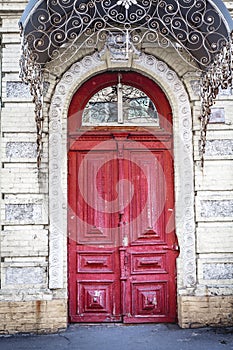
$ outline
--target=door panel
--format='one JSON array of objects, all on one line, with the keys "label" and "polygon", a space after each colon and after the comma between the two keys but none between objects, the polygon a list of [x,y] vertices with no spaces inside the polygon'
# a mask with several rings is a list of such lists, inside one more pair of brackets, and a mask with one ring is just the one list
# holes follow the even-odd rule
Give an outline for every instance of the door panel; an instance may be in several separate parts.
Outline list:
[{"label": "door panel", "polygon": [[90,249],[84,248],[86,252],[78,251],[77,254],[79,265],[79,270],[76,276],[76,283],[77,293],[76,298],[77,306],[71,319],[76,322],[115,322],[121,320],[120,299],[120,290],[118,262],[119,259],[117,250],[103,249]]},{"label": "door panel", "polygon": [[127,298],[124,319],[125,323],[163,322],[175,322],[176,316],[176,312],[175,295],[176,291],[175,286],[175,266],[172,262],[173,257],[169,256],[168,252],[163,251],[159,247],[155,248],[151,246],[134,246],[126,249],[127,259],[127,277],[125,283],[125,289]]},{"label": "door panel", "polygon": [[117,249],[103,248],[82,246],[77,248],[77,270],[75,280],[76,285],[75,300],[72,301],[71,306],[71,320],[74,322],[116,322],[121,320],[120,297],[119,264],[119,254]]},{"label": "door panel", "polygon": [[131,272],[130,270],[131,275],[143,275],[155,273],[168,273],[166,254],[165,252],[161,253],[148,251],[146,253],[140,252],[135,252],[131,254]]},{"label": "door panel", "polygon": [[89,153],[87,143],[79,141],[79,151],[75,150],[70,152],[69,183],[69,230],[70,234],[69,247],[69,267],[70,319],[74,322],[113,322],[122,321],[126,323],[155,322],[174,322],[176,318],[176,274],[175,263],[177,255],[176,248],[177,247],[172,214],[174,205],[172,159],[168,146],[170,142],[165,146],[160,145],[156,142],[147,142],[146,148],[142,143],[114,138],[106,144],[106,149],[93,147]]},{"label": "door panel", "polygon": [[75,153],[74,157],[77,157],[77,173],[76,177],[77,185],[77,242],[80,244],[94,244],[98,243],[105,244],[114,244],[117,237],[112,229],[116,229],[118,224],[118,207],[117,190],[116,192],[118,178],[117,177],[117,165],[116,154],[111,151],[109,152],[97,151],[93,151],[88,153],[84,152]]},{"label": "door panel", "polygon": [[128,217],[129,227],[128,231],[130,236],[130,240],[131,244],[152,244],[160,242],[164,242],[164,212],[163,212],[165,200],[165,184],[162,164],[163,156],[163,152],[141,151],[134,151],[128,151],[128,158],[130,159],[128,171],[130,181],[134,184],[134,196],[126,214]]},{"label": "door panel", "polygon": [[96,252],[90,251],[92,252],[83,251],[85,252],[81,252],[77,253],[77,272],[80,273],[114,273],[114,256],[112,251],[100,251]]}]

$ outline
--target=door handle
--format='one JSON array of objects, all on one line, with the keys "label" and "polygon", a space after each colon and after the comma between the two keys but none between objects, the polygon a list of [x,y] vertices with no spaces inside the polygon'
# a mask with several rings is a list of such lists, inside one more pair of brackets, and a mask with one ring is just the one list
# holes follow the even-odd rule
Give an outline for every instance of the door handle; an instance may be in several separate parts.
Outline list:
[{"label": "door handle", "polygon": [[162,249],[165,250],[177,251],[178,253],[180,250],[178,244],[174,244],[173,246],[163,246]]}]

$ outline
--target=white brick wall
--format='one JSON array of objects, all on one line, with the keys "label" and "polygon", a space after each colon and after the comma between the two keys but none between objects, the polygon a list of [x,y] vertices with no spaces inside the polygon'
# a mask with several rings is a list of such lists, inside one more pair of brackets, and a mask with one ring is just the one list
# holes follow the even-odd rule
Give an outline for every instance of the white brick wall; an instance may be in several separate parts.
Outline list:
[{"label": "white brick wall", "polygon": [[195,191],[225,191],[233,189],[233,167],[232,160],[217,160],[213,161],[206,161],[204,167],[204,172],[199,165],[196,166],[195,179]]},{"label": "white brick wall", "polygon": [[212,222],[204,223],[199,223],[197,229],[197,253],[201,254],[208,253],[232,253],[233,241],[233,227],[231,222],[218,222],[220,223]]},{"label": "white brick wall", "polygon": [[[42,299],[48,296],[48,265],[49,229],[48,196],[48,136],[44,134],[44,144],[41,170],[38,172],[36,165],[36,128],[34,120],[34,108],[27,88],[20,85],[19,74],[20,41],[18,25],[18,21],[27,1],[0,1],[0,14],[2,14],[2,26],[0,30],[2,37],[2,76],[1,141],[1,194],[0,200],[1,212],[1,277],[2,281],[0,293],[0,300],[14,300],[25,294],[27,298],[35,298],[38,294]],[[153,54],[168,64],[182,79],[189,95],[193,114],[194,179],[196,199],[195,203],[198,279],[197,289],[199,294],[204,295],[208,289],[214,288],[217,294],[224,284],[224,293],[229,294],[232,289],[233,281],[230,270],[233,265],[233,157],[233,94],[220,94],[214,107],[225,109],[225,123],[210,124],[208,128],[207,143],[209,150],[206,155],[204,169],[200,168],[200,157],[198,149],[200,126],[200,102],[198,96],[197,85],[199,77],[171,48],[165,50],[160,48],[155,49],[149,45],[144,45],[145,52]],[[233,2],[225,1],[229,9],[233,14]],[[48,121],[45,115],[44,131],[48,133]],[[51,94],[45,97],[49,107]],[[59,291],[53,291],[55,296],[59,295]],[[64,267],[68,257],[64,256]],[[68,276],[64,273],[64,284]],[[29,287],[32,294],[27,293]],[[61,295],[66,295],[62,290]]]},{"label": "white brick wall", "polygon": [[[1,208],[1,257],[2,261],[1,268],[1,285],[0,296],[6,289],[12,295],[11,299],[17,298],[19,288],[27,294],[27,288],[33,288],[35,296],[41,288],[47,289],[48,274],[47,269],[48,245],[48,202],[47,198],[48,188],[48,172],[44,165],[47,161],[48,149],[45,145],[42,168],[39,173],[36,164],[36,128],[34,118],[34,109],[28,87],[21,84],[19,77],[20,40],[18,22],[22,12],[26,5],[27,1],[0,1],[0,12],[4,10],[2,17],[2,26],[0,30],[2,34],[2,90],[1,129],[2,133],[1,144],[1,158],[2,162],[1,177],[1,191],[2,195]],[[15,288],[15,298],[12,292]],[[45,122],[45,131],[47,126]]]},{"label": "white brick wall", "polygon": [[16,256],[21,257],[19,256],[26,257],[33,257],[42,256],[46,257],[48,254],[48,230],[43,229],[38,226],[37,227],[29,226],[21,227],[13,226],[15,227],[6,226],[2,232],[1,237],[1,257],[10,257],[12,258]]}]

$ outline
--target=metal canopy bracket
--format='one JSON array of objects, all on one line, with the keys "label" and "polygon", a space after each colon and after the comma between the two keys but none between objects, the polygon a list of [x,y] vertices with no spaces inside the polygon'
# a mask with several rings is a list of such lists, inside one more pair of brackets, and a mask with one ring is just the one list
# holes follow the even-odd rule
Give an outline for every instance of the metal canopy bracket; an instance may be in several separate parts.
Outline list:
[{"label": "metal canopy bracket", "polygon": [[210,115],[210,108],[213,104],[220,88],[226,88],[232,85],[232,39],[233,21],[222,0],[94,0],[31,0],[26,8],[20,21],[20,25],[22,37],[21,79],[30,86],[34,100],[38,139],[38,165],[41,157],[42,129],[43,118],[42,113],[42,85],[43,73],[48,62],[54,61],[53,72],[59,75],[65,63],[70,63],[79,50],[85,48],[99,49],[105,46],[118,52],[120,58],[128,59],[130,51],[140,52],[141,44],[146,41],[164,48],[172,45],[181,56],[193,66],[203,72],[201,87],[202,110],[201,117],[202,125],[200,150],[203,164],[206,135],[206,130]]}]

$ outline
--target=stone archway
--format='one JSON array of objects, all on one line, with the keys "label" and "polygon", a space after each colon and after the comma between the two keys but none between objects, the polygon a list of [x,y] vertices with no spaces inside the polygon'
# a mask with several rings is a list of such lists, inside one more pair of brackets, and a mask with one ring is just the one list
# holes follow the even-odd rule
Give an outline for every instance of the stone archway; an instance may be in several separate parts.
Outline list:
[{"label": "stone archway", "polygon": [[[142,54],[139,59],[133,59],[131,69],[146,75],[157,82],[165,93],[170,102],[173,113],[174,141],[174,163],[175,173],[176,231],[181,251],[178,261],[178,290],[194,286],[196,279],[195,242],[194,201],[192,143],[192,123],[191,112],[188,95],[182,83],[175,72],[170,69],[166,64],[152,56]],[[81,84],[88,78],[100,72],[115,68],[116,64],[100,58],[98,54],[85,57],[80,61],[73,64],[70,69],[65,72],[56,87],[51,102],[49,118],[49,192],[50,227],[49,288],[54,289],[62,288],[66,283],[66,249],[67,233],[67,150],[66,146],[67,140],[67,116],[69,104],[74,93]],[[124,69],[122,62],[120,69]]]}]

